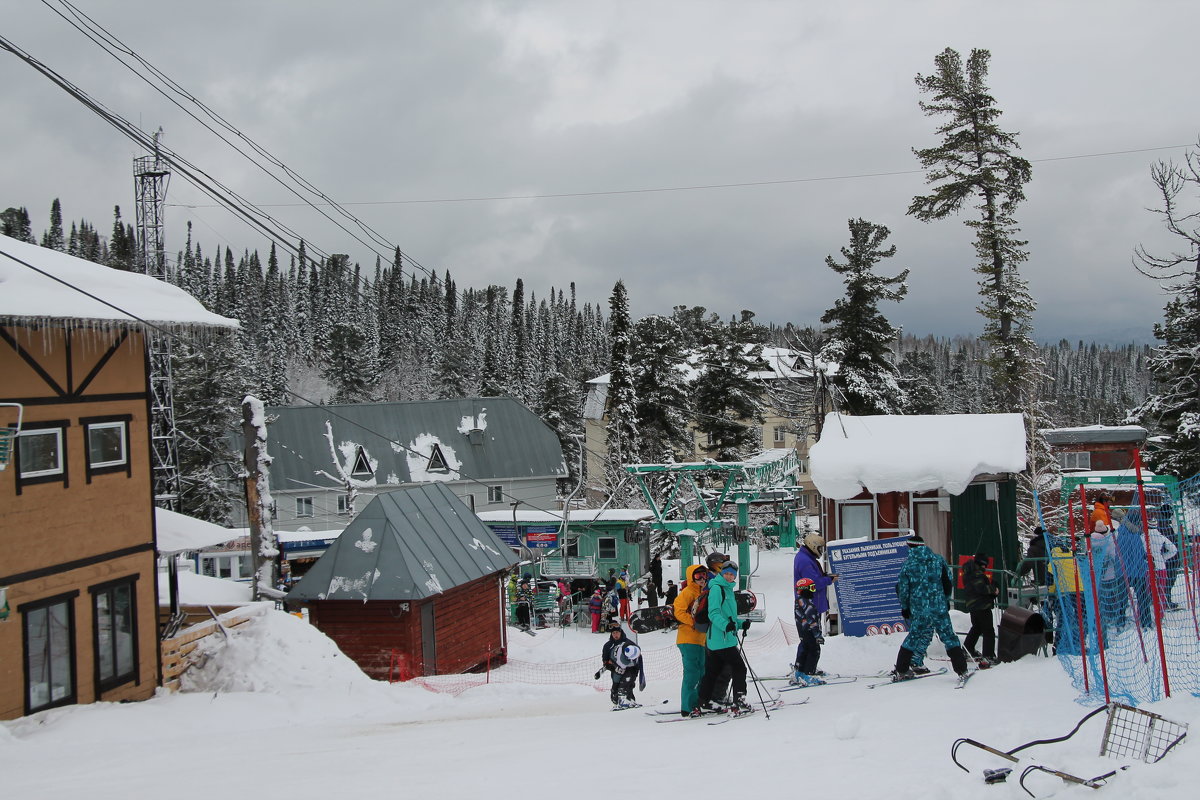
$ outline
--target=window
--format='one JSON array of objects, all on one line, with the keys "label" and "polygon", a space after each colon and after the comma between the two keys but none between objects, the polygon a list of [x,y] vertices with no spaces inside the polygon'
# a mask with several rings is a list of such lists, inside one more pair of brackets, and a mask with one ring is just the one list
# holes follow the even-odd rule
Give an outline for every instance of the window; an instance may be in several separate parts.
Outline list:
[{"label": "window", "polygon": [[503,487],[499,485],[488,486],[488,503],[500,503],[504,501],[504,496]]},{"label": "window", "polygon": [[784,444],[786,441],[786,435],[787,427],[779,425],[781,426],[775,426],[773,430],[773,442],[777,444]]},{"label": "window", "polygon": [[135,587],[132,579],[125,579],[119,582],[92,588],[94,619],[95,662],[99,690],[104,691],[137,678],[137,648],[135,602]]},{"label": "window", "polygon": [[17,446],[19,453],[19,474],[22,481],[34,478],[50,478],[64,474],[65,460],[63,450],[63,428],[55,428],[24,430],[18,435]]},{"label": "window", "polygon": [[597,541],[597,558],[603,560],[616,560],[618,556],[617,545],[617,541],[615,537],[600,537]]},{"label": "window", "polygon": [[864,537],[874,540],[874,507],[872,503],[845,503],[838,506],[839,516],[839,524],[838,539]]},{"label": "window", "polygon": [[74,703],[76,698],[76,684],[74,670],[74,618],[73,601],[78,592],[69,595],[37,601],[18,608],[23,616],[23,636],[25,648],[26,697],[26,714],[41,710]]},{"label": "window", "polygon": [[337,495],[337,515],[346,515],[350,514],[350,498],[346,495]]},{"label": "window", "polygon": [[575,558],[579,556],[578,538],[572,538],[567,540],[565,544],[561,547],[561,552],[564,557]]},{"label": "window", "polygon": [[1091,470],[1091,452],[1083,451],[1085,452],[1060,452],[1057,454],[1060,465],[1062,469]]},{"label": "window", "polygon": [[87,454],[86,468],[88,481],[96,474],[122,471],[130,474],[130,463],[128,453],[128,427],[131,417],[127,415],[122,417],[84,418],[79,421],[84,425]]},{"label": "window", "polygon": [[313,499],[310,495],[309,497],[296,497],[296,508],[295,515],[297,518],[304,517],[314,517],[313,503]]},{"label": "window", "polygon": [[449,467],[444,455],[439,445],[434,443],[427,466],[427,471],[448,471]]},{"label": "window", "polygon": [[350,475],[360,478],[366,478],[374,476],[374,471],[370,464],[363,447],[358,446],[355,462]]}]

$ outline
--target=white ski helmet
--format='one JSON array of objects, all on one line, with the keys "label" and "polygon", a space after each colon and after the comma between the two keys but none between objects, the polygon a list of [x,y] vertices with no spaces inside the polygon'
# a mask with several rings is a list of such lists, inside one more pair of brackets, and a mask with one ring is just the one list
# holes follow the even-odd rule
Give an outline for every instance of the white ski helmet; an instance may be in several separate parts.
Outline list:
[{"label": "white ski helmet", "polygon": [[628,665],[632,665],[637,661],[641,654],[640,647],[634,644],[627,644],[622,650],[622,660]]}]

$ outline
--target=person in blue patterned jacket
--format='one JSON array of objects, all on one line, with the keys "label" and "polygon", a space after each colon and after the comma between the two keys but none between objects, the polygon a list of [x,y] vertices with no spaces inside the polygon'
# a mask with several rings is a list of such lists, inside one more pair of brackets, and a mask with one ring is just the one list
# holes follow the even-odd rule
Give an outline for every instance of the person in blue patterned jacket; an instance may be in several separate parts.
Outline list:
[{"label": "person in blue patterned jacket", "polygon": [[900,647],[892,677],[894,681],[914,677],[913,664],[922,665],[926,651],[935,632],[945,646],[955,672],[961,677],[967,673],[966,653],[955,632],[949,616],[949,596],[954,588],[951,574],[945,559],[928,548],[920,536],[915,534],[907,540],[908,554],[900,572],[897,590],[902,615],[909,624],[909,632]]}]

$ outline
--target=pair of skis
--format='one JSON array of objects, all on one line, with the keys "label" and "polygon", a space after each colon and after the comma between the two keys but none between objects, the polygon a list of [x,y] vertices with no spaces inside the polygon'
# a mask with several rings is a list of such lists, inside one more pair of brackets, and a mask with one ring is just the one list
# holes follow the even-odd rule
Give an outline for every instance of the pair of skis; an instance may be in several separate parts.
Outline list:
[{"label": "pair of skis", "polygon": [[[948,668],[941,668],[925,674],[916,675],[896,681],[891,680],[868,684],[866,688],[873,689],[882,686],[905,683],[917,680],[943,675],[948,672]],[[957,677],[955,688],[958,689],[964,688],[967,683],[979,670],[973,668],[962,675]]]},{"label": "pair of skis", "polygon": [[[752,716],[763,708],[761,704],[751,706],[753,710],[736,714],[732,713],[726,708],[703,712],[700,717],[680,716],[679,712],[655,711],[645,712],[649,715],[663,718],[655,719],[655,723],[670,723],[692,721],[699,719],[708,719],[710,725],[721,724],[737,719]],[[786,701],[781,698],[774,698],[766,702],[766,708],[768,712],[790,706],[803,705],[809,702],[809,698],[793,701]]]}]

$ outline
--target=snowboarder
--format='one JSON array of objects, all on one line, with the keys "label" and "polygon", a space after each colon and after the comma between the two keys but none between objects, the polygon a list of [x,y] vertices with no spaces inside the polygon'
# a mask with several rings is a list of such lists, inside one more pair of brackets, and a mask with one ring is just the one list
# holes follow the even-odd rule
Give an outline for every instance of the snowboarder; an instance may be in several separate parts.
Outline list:
[{"label": "snowboarder", "polygon": [[792,685],[805,686],[821,685],[825,682],[818,675],[818,664],[824,639],[822,634],[820,618],[816,609],[815,596],[815,584],[810,578],[801,578],[795,584],[795,594],[794,617],[799,636],[792,678],[788,680]]},{"label": "snowboarder", "polygon": [[[700,685],[698,703],[693,712],[694,717],[704,712],[718,710],[712,703],[714,685],[721,672],[727,667],[731,672],[733,697],[730,708],[735,713],[745,713],[753,710],[745,701],[747,682],[747,668],[738,650],[738,627],[736,601],[734,594],[738,573],[737,564],[729,560],[721,568],[719,577],[711,582],[709,589],[708,612],[711,626],[706,639],[707,655],[705,673]],[[741,626],[744,631],[750,624],[747,619]]]},{"label": "snowboarder", "polygon": [[638,681],[640,690],[645,688],[646,682],[640,648],[626,636],[624,631],[619,623],[614,622],[609,625],[610,637],[602,648],[602,669],[595,674],[598,679],[603,670],[609,670],[612,680],[610,698],[615,708],[637,705],[633,691],[634,683]]},{"label": "snowboarder", "polygon": [[664,600],[665,605],[674,605],[674,602],[679,593],[679,589],[673,580],[668,580]]},{"label": "snowboarder", "polygon": [[[987,571],[989,558],[983,551],[976,553],[971,560],[963,566],[963,583],[965,591],[965,609],[970,613],[971,627],[964,642],[964,646],[971,657],[975,659],[981,668],[989,668],[996,658],[996,637],[992,610],[999,591],[990,578]],[[974,648],[982,635],[983,650],[982,657]]]},{"label": "snowboarder", "polygon": [[908,554],[900,572],[897,590],[902,615],[909,624],[909,632],[899,649],[892,677],[894,681],[904,680],[915,676],[914,662],[922,668],[927,648],[935,632],[944,644],[955,672],[961,678],[968,674],[966,652],[958,638],[949,617],[949,599],[953,586],[950,570],[944,558],[930,550],[917,533],[907,539]]},{"label": "snowboarder", "polygon": [[[688,716],[698,702],[699,685],[705,673],[706,651],[706,634],[695,629],[695,622],[691,609],[707,586],[709,574],[704,566],[698,564],[687,567],[687,580],[683,590],[679,592],[672,605],[678,625],[676,643],[681,655],[683,671],[681,686],[681,715]],[[672,582],[667,591],[674,586]]]}]

